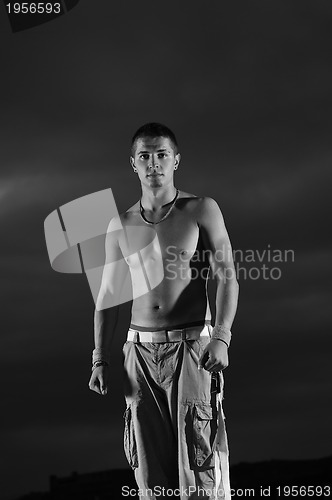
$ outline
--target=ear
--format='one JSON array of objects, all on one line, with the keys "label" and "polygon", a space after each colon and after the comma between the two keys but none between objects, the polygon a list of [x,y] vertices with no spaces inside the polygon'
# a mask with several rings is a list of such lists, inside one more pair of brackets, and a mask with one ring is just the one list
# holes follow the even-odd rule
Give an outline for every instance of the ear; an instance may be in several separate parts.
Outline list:
[{"label": "ear", "polygon": [[174,170],[177,170],[180,162],[181,157],[180,153],[179,153],[175,155],[175,159]]},{"label": "ear", "polygon": [[130,158],[130,163],[132,167],[134,172],[137,173],[137,169],[134,162],[134,159],[131,155]]}]

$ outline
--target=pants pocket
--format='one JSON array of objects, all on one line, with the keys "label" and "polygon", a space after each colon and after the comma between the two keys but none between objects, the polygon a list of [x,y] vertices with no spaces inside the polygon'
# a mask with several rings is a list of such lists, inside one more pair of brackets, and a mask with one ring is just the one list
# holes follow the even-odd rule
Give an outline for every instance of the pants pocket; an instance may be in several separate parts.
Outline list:
[{"label": "pants pocket", "polygon": [[134,425],[132,415],[132,409],[130,405],[126,410],[124,414],[124,449],[127,460],[132,469],[138,468],[138,461],[137,448],[134,429]]},{"label": "pants pocket", "polygon": [[215,464],[215,445],[217,433],[217,417],[210,404],[199,404],[195,403],[193,410],[193,442],[194,454],[193,458],[194,466],[202,468],[212,468]]}]

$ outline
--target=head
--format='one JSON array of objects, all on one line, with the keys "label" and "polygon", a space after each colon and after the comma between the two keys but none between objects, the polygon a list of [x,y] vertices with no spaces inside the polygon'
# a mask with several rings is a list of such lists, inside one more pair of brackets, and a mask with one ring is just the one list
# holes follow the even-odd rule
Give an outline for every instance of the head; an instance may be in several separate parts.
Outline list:
[{"label": "head", "polygon": [[139,128],[134,135],[132,139],[131,148],[131,153],[134,158],[138,139],[162,137],[167,138],[170,140],[175,155],[178,154],[178,146],[176,138],[174,133],[166,126],[159,123],[147,123]]},{"label": "head", "polygon": [[147,186],[155,188],[165,186],[173,182],[173,178],[174,172],[178,167],[180,160],[180,155],[178,152],[178,147],[176,138],[173,132],[167,127],[158,123],[148,123],[139,128],[133,137],[131,147],[131,154],[130,161],[134,172],[138,174],[141,183]]}]

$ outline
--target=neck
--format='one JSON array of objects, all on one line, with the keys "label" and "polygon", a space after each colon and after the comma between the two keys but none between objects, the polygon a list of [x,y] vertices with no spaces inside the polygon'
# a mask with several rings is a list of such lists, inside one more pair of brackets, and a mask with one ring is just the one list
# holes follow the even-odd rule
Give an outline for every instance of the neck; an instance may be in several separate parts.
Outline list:
[{"label": "neck", "polygon": [[173,184],[160,188],[147,188],[146,186],[142,186],[142,195],[141,202],[144,208],[148,210],[156,211],[166,204],[171,202],[174,198],[176,194],[176,189]]}]

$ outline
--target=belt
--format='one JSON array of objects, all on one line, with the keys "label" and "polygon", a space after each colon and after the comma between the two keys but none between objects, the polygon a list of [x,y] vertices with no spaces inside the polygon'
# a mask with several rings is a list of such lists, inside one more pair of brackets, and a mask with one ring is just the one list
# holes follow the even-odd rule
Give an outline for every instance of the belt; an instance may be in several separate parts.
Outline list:
[{"label": "belt", "polygon": [[168,342],[176,342],[188,340],[196,340],[200,337],[205,336],[210,336],[209,330],[207,326],[202,327],[189,327],[180,329],[176,329],[153,331],[140,331],[129,328],[127,339],[127,341],[138,342],[163,343]]}]

